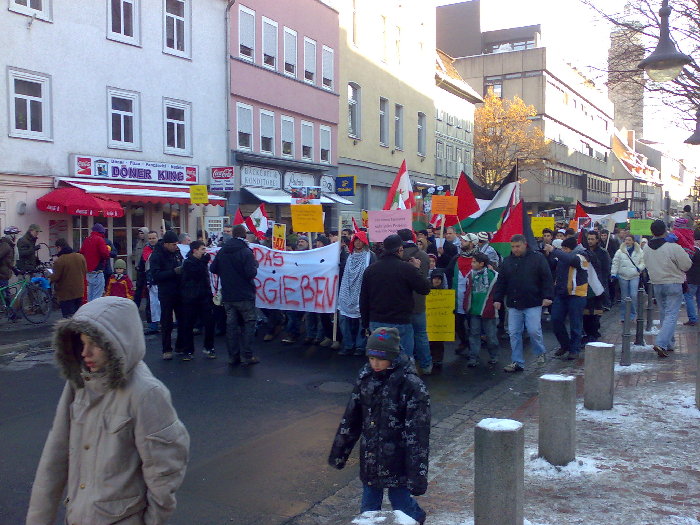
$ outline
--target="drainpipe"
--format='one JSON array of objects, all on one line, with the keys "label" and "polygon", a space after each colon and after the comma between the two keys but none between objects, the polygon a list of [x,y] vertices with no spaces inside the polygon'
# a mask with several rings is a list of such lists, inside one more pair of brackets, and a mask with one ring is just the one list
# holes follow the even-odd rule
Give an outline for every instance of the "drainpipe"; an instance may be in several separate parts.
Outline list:
[{"label": "drainpipe", "polygon": [[226,71],[226,146],[226,155],[225,157],[226,161],[225,165],[229,165],[230,161],[230,140],[231,130],[230,126],[231,86],[231,69],[230,46],[230,11],[236,0],[229,0],[227,3],[225,13],[225,49]]}]

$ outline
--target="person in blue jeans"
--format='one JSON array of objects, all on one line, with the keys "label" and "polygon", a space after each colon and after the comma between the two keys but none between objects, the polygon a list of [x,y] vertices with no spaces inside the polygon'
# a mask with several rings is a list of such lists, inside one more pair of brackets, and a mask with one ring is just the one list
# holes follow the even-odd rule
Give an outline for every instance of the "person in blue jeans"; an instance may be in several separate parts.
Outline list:
[{"label": "person in blue jeans", "polygon": [[[627,235],[619,249],[616,251],[612,261],[611,276],[618,279],[621,293],[620,297],[623,302],[629,296],[631,299],[631,320],[634,321],[636,317],[637,296],[638,292],[640,276],[645,267],[643,253],[641,247],[635,241],[633,236]],[[620,308],[620,314],[621,322],[624,321],[625,308]]]},{"label": "person in blue jeans", "polygon": [[[563,359],[577,359],[581,349],[583,330],[583,311],[587,302],[588,280],[588,267],[590,263],[584,252],[580,253],[573,253],[577,245],[576,239],[572,237],[564,240],[559,250],[551,245],[545,245],[543,249],[549,256],[557,260],[555,271],[554,300],[551,309],[551,319],[554,333],[560,345],[554,356]],[[567,316],[569,320],[569,331],[567,331],[566,322]]]},{"label": "person in blue jeans", "polygon": [[684,294],[688,321],[683,324],[689,326],[695,326],[698,322],[698,312],[700,308],[700,230],[694,231],[695,245],[694,251],[691,257],[692,265],[690,269],[686,272],[688,290]]},{"label": "person in blue jeans", "polygon": [[430,426],[431,419],[429,394],[408,357],[400,351],[400,337],[397,328],[379,327],[368,338],[366,350],[368,361],[362,368],[337,431],[328,460],[330,465],[340,470],[344,467],[357,441],[361,439],[360,462],[360,478],[363,484],[360,512],[381,510],[385,488],[394,511],[400,510],[421,524],[425,523],[426,513],[413,497],[423,495],[427,490]]}]

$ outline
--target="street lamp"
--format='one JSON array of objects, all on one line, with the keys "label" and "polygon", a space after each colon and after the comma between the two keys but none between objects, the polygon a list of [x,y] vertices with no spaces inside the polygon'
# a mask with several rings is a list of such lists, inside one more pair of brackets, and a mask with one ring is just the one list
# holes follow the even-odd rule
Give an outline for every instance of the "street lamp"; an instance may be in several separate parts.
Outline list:
[{"label": "street lamp", "polygon": [[684,141],[686,144],[695,145],[700,145],[700,109],[698,109],[696,113],[696,127],[695,131],[689,138]]},{"label": "street lamp", "polygon": [[674,42],[670,39],[669,22],[669,18],[671,10],[668,4],[668,0],[662,0],[662,6],[659,12],[660,20],[660,34],[658,43],[656,49],[646,58],[639,63],[637,67],[646,71],[648,76],[655,82],[663,82],[675,80],[684,66],[689,64],[693,61],[689,56],[684,54],[677,50]]}]

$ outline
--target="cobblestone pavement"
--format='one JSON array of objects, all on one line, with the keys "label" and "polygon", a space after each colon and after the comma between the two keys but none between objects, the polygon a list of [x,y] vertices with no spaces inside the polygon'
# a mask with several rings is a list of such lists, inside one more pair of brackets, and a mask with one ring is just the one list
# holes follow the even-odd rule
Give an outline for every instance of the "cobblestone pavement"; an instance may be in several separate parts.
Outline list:
[{"label": "cobblestone pavement", "polygon": [[[696,327],[685,327],[679,320],[676,351],[667,359],[660,360],[649,346],[632,346],[632,366],[616,368],[615,407],[610,411],[593,412],[582,408],[584,359],[573,362],[552,359],[542,366],[528,365],[524,373],[515,375],[480,395],[450,416],[434,424],[431,435],[430,483],[427,494],[418,500],[428,513],[427,525],[464,525],[473,523],[473,436],[475,423],[486,417],[517,419],[525,423],[525,517],[533,525],[576,524],[674,525],[700,523],[700,452],[697,445],[700,434],[700,412],[694,405],[698,331]],[[553,467],[537,457],[538,404],[537,381],[543,373],[559,373],[576,376],[579,396],[577,410],[577,461],[565,467]],[[303,514],[288,521],[286,525],[347,524],[358,511],[361,483],[356,479],[332,496],[320,502]],[[619,363],[622,331],[617,312],[610,312],[603,319],[603,340],[616,344]],[[646,335],[646,344],[653,343],[653,335]]]}]

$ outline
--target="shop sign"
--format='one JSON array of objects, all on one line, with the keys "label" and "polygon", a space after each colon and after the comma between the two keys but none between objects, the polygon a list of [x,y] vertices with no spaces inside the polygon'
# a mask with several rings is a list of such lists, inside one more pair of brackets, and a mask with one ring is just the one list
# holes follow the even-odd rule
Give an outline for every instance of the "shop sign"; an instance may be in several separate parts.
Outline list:
[{"label": "shop sign", "polygon": [[326,175],[322,175],[320,178],[320,185],[322,193],[335,193],[335,181],[334,177]]},{"label": "shop sign", "polygon": [[211,167],[211,174],[210,189],[213,191],[235,191],[234,182],[235,184],[234,175],[234,167],[230,166],[224,167]]},{"label": "shop sign", "polygon": [[356,180],[356,176],[352,175],[350,176],[340,176],[336,177],[335,186],[335,192],[339,195],[344,197],[351,196],[355,196]]},{"label": "shop sign", "polygon": [[289,191],[294,187],[303,187],[316,186],[315,181],[314,175],[306,173],[295,172],[287,171],[284,177],[284,189]]},{"label": "shop sign", "polygon": [[245,187],[249,186],[254,187],[279,189],[281,186],[281,177],[279,171],[272,169],[255,166],[246,165],[241,167],[241,187]]},{"label": "shop sign", "polygon": [[121,159],[84,155],[71,155],[70,164],[70,171],[73,176],[78,177],[106,179],[118,181],[125,181],[151,183],[166,183],[197,184],[199,180],[199,171],[197,166],[192,166],[151,161]]}]

